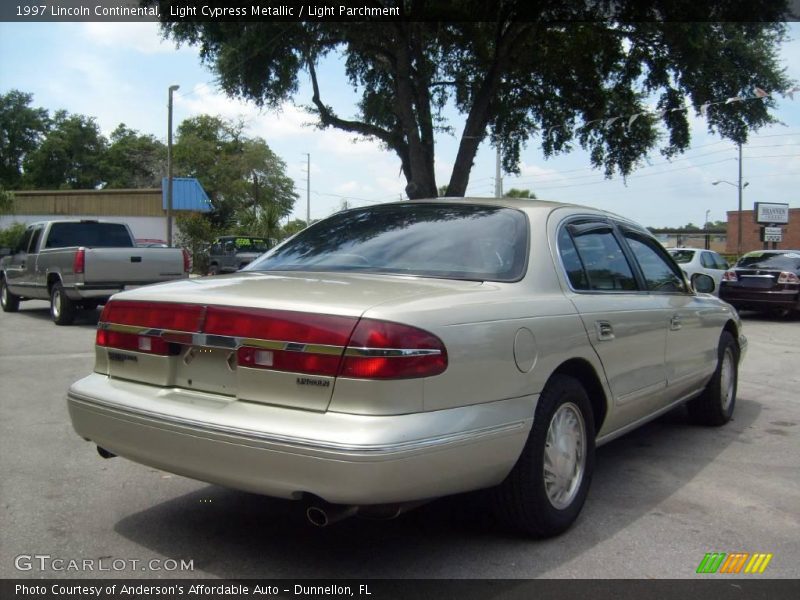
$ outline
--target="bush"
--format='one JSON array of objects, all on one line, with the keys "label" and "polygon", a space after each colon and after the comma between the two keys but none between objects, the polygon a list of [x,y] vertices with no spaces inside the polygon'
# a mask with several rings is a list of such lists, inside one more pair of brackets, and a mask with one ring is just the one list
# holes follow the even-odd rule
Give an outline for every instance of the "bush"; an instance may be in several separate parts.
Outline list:
[{"label": "bush", "polygon": [[204,215],[195,213],[177,215],[176,222],[179,231],[175,237],[176,244],[189,250],[192,257],[192,269],[193,273],[204,275],[208,272],[208,249],[214,239],[219,235],[212,224]]},{"label": "bush", "polygon": [[0,248],[5,247],[12,248],[16,247],[26,229],[27,225],[20,223],[14,223],[4,229],[0,229]]}]

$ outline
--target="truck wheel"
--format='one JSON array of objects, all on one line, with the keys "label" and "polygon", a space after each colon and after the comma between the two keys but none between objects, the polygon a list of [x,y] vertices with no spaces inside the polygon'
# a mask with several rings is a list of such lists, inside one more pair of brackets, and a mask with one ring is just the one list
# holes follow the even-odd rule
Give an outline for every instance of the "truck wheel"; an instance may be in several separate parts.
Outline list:
[{"label": "truck wheel", "polygon": [[213,264],[209,266],[208,275],[210,276],[214,276],[218,274],[219,274],[219,266],[215,264]]},{"label": "truck wheel", "polygon": [[540,397],[530,434],[520,457],[506,480],[495,489],[494,502],[497,515],[503,522],[525,533],[538,537],[554,536],[564,531],[576,520],[586,499],[594,467],[594,425],[592,409],[585,389],[576,378],[555,374],[548,382]]},{"label": "truck wheel", "polygon": [[731,419],[734,410],[737,390],[738,376],[739,349],[736,341],[730,333],[726,331],[721,335],[718,347],[718,363],[714,374],[701,395],[687,403],[687,407],[691,421],[698,424],[710,426],[722,426]]},{"label": "truck wheel", "polygon": [[74,321],[75,313],[75,305],[68,297],[65,292],[61,283],[57,282],[53,286],[51,290],[51,306],[50,311],[53,322],[57,325],[70,325]]},{"label": "truck wheel", "polygon": [[0,277],[0,305],[4,312],[14,312],[18,311],[20,298],[9,291],[5,278],[6,277]]}]

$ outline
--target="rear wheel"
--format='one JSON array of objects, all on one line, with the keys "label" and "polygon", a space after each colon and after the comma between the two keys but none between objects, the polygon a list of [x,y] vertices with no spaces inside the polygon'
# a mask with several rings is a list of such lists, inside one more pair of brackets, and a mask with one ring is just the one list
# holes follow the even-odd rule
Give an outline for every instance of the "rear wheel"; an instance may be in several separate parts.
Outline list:
[{"label": "rear wheel", "polygon": [[739,348],[735,338],[727,331],[722,333],[718,347],[718,363],[714,374],[701,395],[687,403],[687,407],[691,420],[699,424],[711,426],[721,426],[730,420],[734,411],[738,381]]},{"label": "rear wheel", "polygon": [[61,283],[57,282],[53,286],[51,290],[51,316],[54,323],[58,325],[70,325],[74,321],[75,313],[75,305],[67,296]]},{"label": "rear wheel", "polygon": [[213,264],[209,266],[208,275],[210,276],[214,276],[218,274],[219,274],[219,267],[217,264]]},{"label": "rear wheel", "polygon": [[504,522],[525,533],[539,537],[556,535],[566,530],[576,519],[586,499],[594,467],[594,426],[593,415],[587,393],[578,380],[570,376],[556,375],[550,379],[540,397],[529,438],[517,463],[505,481],[495,490],[494,501],[497,514]]},{"label": "rear wheel", "polygon": [[0,277],[0,305],[4,312],[16,312],[19,307],[20,298],[11,292],[8,287],[5,277]]}]

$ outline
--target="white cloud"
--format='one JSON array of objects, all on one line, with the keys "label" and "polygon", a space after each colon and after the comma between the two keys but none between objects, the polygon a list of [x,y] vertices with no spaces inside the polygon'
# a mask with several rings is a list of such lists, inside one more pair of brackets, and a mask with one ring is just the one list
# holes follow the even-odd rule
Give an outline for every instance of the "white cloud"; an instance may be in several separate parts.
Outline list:
[{"label": "white cloud", "polygon": [[[143,54],[170,53],[176,53],[176,43],[163,39],[159,24],[154,22],[140,23],[106,22],[89,22],[82,24],[84,37],[90,42],[100,46],[111,47],[117,50],[129,48]],[[179,49],[193,51],[187,46],[183,46]]]}]

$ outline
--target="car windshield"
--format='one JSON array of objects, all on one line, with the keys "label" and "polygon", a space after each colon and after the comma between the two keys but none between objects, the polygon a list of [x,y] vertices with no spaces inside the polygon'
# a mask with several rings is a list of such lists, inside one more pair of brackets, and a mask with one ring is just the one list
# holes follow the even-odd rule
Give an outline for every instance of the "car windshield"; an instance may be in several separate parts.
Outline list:
[{"label": "car windshield", "polygon": [[680,264],[685,264],[690,262],[694,256],[695,252],[694,250],[686,250],[680,249],[678,250],[671,250],[669,251],[675,261]]},{"label": "car windshield", "polygon": [[784,253],[751,252],[742,257],[739,261],[736,266],[742,268],[755,268],[772,269],[786,271],[797,271],[800,267],[800,252],[796,251],[789,251]]},{"label": "car windshield", "polygon": [[521,211],[507,208],[466,204],[431,203],[394,204],[349,210],[332,216],[299,233],[246,268],[257,271],[283,271],[362,272],[400,274],[455,279],[489,281],[517,281],[524,273],[528,244],[527,218]]},{"label": "car windshield", "polygon": [[241,237],[235,239],[236,248],[238,252],[253,253],[258,253],[260,254],[266,252],[269,248],[268,241],[263,238]]}]

